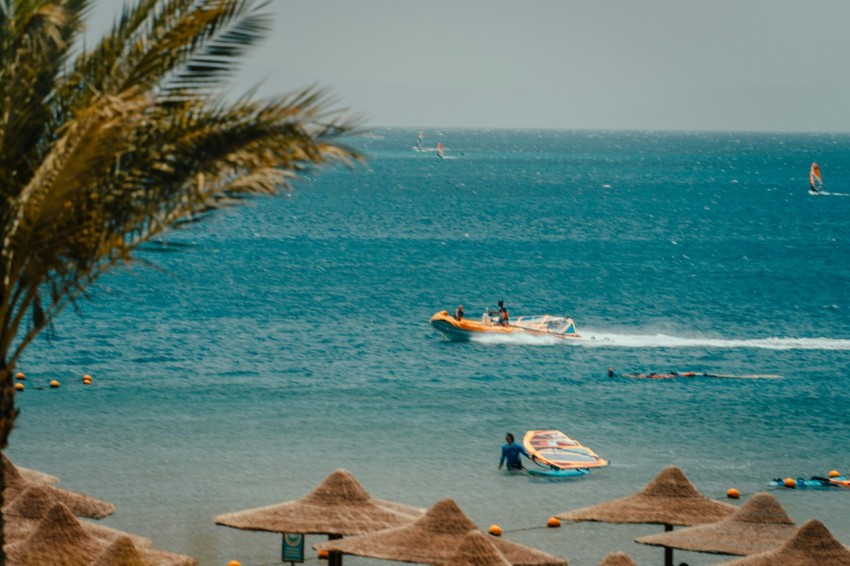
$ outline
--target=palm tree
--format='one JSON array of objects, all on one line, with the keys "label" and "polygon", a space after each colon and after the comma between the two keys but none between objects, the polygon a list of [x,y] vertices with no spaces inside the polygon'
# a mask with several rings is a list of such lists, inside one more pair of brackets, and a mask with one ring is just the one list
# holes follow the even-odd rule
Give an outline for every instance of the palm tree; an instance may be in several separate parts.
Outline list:
[{"label": "palm tree", "polygon": [[[309,168],[332,162],[355,163],[361,155],[338,142],[340,136],[353,132],[359,123],[314,87],[272,100],[257,101],[251,93],[237,100],[227,100],[220,91],[247,51],[269,31],[270,19],[255,0],[139,0],[123,9],[108,33],[90,49],[83,45],[83,23],[93,0],[0,0],[0,293],[0,450],[5,449],[16,418],[13,372],[23,350],[66,306],[75,304],[104,272],[134,259],[134,252],[167,230],[204,217],[207,213],[257,194],[273,194],[287,187],[292,177]],[[6,562],[0,537],[0,565]]]}]

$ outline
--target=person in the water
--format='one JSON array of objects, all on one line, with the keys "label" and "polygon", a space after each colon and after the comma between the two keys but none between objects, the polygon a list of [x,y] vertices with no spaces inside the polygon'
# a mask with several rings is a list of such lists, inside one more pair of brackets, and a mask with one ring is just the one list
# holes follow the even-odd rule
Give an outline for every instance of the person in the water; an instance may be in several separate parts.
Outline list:
[{"label": "person in the water", "polygon": [[506,442],[502,448],[501,456],[498,468],[501,469],[504,463],[507,462],[507,470],[520,470],[524,469],[520,456],[523,455],[527,458],[531,458],[527,451],[520,445],[515,443],[513,433],[506,433]]}]

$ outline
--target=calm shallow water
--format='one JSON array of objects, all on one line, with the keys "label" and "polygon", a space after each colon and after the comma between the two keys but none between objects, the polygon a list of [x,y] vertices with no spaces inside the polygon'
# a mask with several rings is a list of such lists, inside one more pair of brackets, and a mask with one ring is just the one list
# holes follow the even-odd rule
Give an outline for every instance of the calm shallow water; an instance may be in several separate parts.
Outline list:
[{"label": "calm shallow water", "polygon": [[[509,538],[564,557],[573,565],[595,565],[608,551],[625,550],[641,563],[660,563],[663,551],[633,543],[634,537],[661,531],[654,525],[565,524],[561,529],[543,529],[549,515],[636,492],[668,464],[678,464],[702,493],[720,499],[730,486],[747,495],[759,492],[773,477],[822,475],[834,468],[850,473],[847,446],[850,350],[850,197],[807,195],[809,163],[819,161],[828,192],[850,194],[850,136],[824,135],[494,131],[427,132],[426,143],[444,142],[449,160],[413,150],[415,130],[389,130],[356,142],[371,158],[364,168],[323,172],[302,181],[288,197],[257,200],[170,237],[188,247],[143,255],[160,269],[139,265],[104,278],[80,313],[65,312],[51,337],[36,341],[21,364],[30,388],[17,398],[22,411],[9,453],[15,463],[59,475],[64,486],[116,503],[118,510],[105,524],[152,537],[157,547],[194,556],[204,564],[270,564],[279,560],[280,537],[213,526],[213,515],[302,497],[335,468],[348,468],[374,496],[426,507],[451,496],[479,526],[500,523]],[[468,316],[476,316],[504,298],[512,314],[570,314],[591,342],[580,345],[541,340],[456,344],[441,339],[426,322],[434,312],[464,303]],[[578,481],[545,481],[496,471],[503,433],[549,427],[561,429],[613,461],[611,467]],[[797,522],[819,517],[844,543],[850,543],[850,492],[773,492]],[[679,371],[782,374],[782,380],[609,380],[608,366],[624,372]],[[723,556],[677,553],[675,558],[695,564],[716,564]],[[64,382],[59,390],[34,390],[54,378]],[[94,375],[92,387],[78,382],[83,372]]]}]

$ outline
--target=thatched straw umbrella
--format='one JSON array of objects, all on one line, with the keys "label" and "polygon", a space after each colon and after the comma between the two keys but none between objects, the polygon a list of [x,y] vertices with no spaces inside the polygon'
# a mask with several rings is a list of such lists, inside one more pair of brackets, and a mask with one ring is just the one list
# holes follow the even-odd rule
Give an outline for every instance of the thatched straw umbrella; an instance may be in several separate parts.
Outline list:
[{"label": "thatched straw umbrella", "polygon": [[[81,564],[90,564],[98,559],[114,542],[107,542],[90,534],[68,508],[61,503],[53,506],[30,535],[24,539],[6,546],[6,551],[10,564],[50,564],[54,566],[77,566]],[[144,566],[194,566],[198,562],[190,557],[147,549],[138,550]],[[125,537],[119,540],[129,539]]]},{"label": "thatched straw umbrella", "polygon": [[490,539],[490,537],[479,530],[472,530],[463,539],[455,554],[445,564],[445,566],[511,566],[509,561],[505,557],[496,547]]},{"label": "thatched straw umbrella", "polygon": [[424,509],[372,498],[350,472],[343,470],[336,470],[306,496],[300,499],[264,507],[222,514],[213,518],[216,524],[241,529],[284,533],[354,535],[400,526],[422,516]]},{"label": "thatched straw umbrella", "polygon": [[111,515],[115,512],[115,505],[105,502],[85,494],[54,487],[48,483],[40,481],[41,477],[34,474],[22,474],[17,467],[2,453],[2,463],[4,478],[4,502],[9,503],[29,487],[37,485],[46,489],[55,500],[62,503],[76,515],[90,518],[99,519]]},{"label": "thatched straw umbrella", "polygon": [[146,566],[143,558],[130,539],[125,537],[117,538],[97,559],[92,566]]},{"label": "thatched straw umbrella", "polygon": [[138,548],[129,537],[121,537],[116,539],[101,553],[92,566],[194,566],[198,563],[191,557],[145,548]]},{"label": "thatched straw umbrella", "polygon": [[[32,533],[51,508],[60,503],[46,488],[47,484],[30,486],[2,509],[6,521],[5,528],[6,543],[13,543],[24,539]],[[80,522],[84,529],[90,534],[96,538],[111,542],[120,537],[129,537],[138,547],[149,547],[153,544],[148,538],[130,534],[116,529],[87,522]]]},{"label": "thatched straw umbrella", "polygon": [[[674,525],[692,526],[714,522],[724,518],[735,512],[737,507],[713,500],[701,495],[678,467],[668,466],[636,494],[556,515],[560,519],[575,521],[593,521],[613,523],[638,523],[661,524],[665,526],[665,531],[671,531]],[[665,548],[665,566],[672,566],[673,558],[672,548]]]},{"label": "thatched straw umbrella", "polygon": [[[313,545],[315,549],[396,561],[443,565],[452,559],[467,535],[478,528],[459,508],[452,499],[444,499],[436,504],[420,519],[408,525],[345,539]],[[510,563],[516,566],[566,566],[567,560],[515,543],[496,538],[490,540]]]},{"label": "thatched straw umbrella", "polygon": [[[246,530],[298,534],[323,534],[334,540],[342,536],[356,535],[398,526],[409,523],[424,514],[423,509],[371,497],[349,471],[339,469],[333,472],[319,485],[303,498],[269,506],[222,514],[214,518],[215,524]],[[330,566],[337,566],[340,562],[339,556],[332,553],[329,558]]]},{"label": "thatched straw umbrella", "polygon": [[751,497],[743,506],[730,516],[715,523],[691,527],[672,532],[641,537],[636,539],[638,543],[701,552],[738,555],[751,555],[774,549],[792,537],[797,531],[797,526],[774,497],[766,493],[758,493]]},{"label": "thatched straw umbrella", "polygon": [[788,540],[780,547],[769,551],[722,563],[722,566],[769,566],[773,565],[792,566],[847,566],[850,562],[850,549],[837,540],[821,522],[813,519],[805,523],[792,538]]},{"label": "thatched straw umbrella", "polygon": [[637,566],[637,564],[628,554],[620,552],[613,553],[609,553],[598,566]]},{"label": "thatched straw umbrella", "polygon": [[850,562],[850,549],[839,542],[819,520],[812,519],[802,526],[793,537],[789,539],[779,548],[722,563],[721,566],[771,566],[778,564],[785,566],[847,566]]}]

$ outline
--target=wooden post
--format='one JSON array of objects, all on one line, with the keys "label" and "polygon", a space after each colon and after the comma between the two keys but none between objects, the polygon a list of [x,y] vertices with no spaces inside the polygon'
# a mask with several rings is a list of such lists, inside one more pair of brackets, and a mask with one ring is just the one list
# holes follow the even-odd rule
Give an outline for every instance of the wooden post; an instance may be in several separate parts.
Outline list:
[{"label": "wooden post", "polygon": [[[665,566],[673,566],[673,548],[669,547],[665,547]],[[669,532],[673,530],[673,525],[665,525],[665,532]]]},{"label": "wooden post", "polygon": [[[342,566],[342,553],[338,552],[330,551],[328,555],[328,566]],[[341,539],[343,535],[335,534],[328,534],[328,540],[334,540]]]}]

